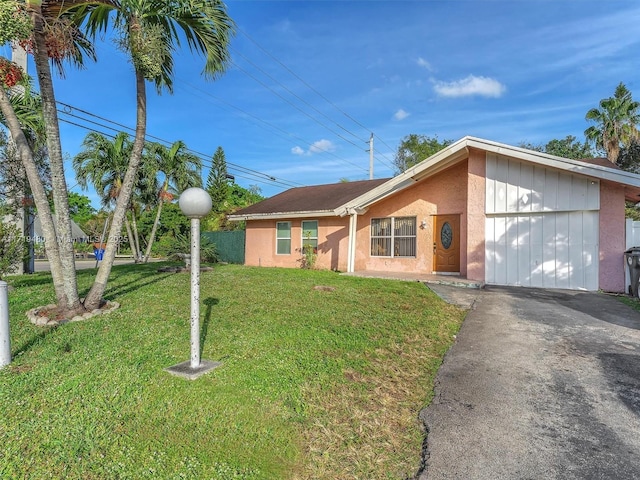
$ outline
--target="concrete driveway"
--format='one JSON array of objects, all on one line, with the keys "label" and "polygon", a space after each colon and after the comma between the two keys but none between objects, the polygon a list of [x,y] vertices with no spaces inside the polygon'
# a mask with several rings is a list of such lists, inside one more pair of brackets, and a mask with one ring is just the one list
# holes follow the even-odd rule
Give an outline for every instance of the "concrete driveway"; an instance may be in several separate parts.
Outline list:
[{"label": "concrete driveway", "polygon": [[640,314],[610,296],[595,293],[517,288],[487,287],[484,291],[429,284],[436,293],[454,303],[465,304],[472,307],[438,374],[434,402],[420,414],[428,429],[425,453],[426,468],[417,476],[420,480],[463,479],[640,479]]}]

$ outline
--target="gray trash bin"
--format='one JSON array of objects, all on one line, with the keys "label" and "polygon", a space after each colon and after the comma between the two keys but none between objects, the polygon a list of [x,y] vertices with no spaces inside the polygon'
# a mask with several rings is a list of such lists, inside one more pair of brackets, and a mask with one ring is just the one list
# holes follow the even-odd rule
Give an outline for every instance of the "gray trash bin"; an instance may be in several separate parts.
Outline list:
[{"label": "gray trash bin", "polygon": [[640,247],[633,247],[625,251],[625,263],[629,272],[630,284],[627,290],[629,294],[636,298],[639,298],[640,270]]}]

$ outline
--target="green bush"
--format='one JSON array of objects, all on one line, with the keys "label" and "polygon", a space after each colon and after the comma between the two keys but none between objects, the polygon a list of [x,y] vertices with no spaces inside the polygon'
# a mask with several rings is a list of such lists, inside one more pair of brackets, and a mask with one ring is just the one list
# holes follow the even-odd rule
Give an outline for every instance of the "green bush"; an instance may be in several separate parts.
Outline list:
[{"label": "green bush", "polygon": [[[157,242],[158,246],[157,251],[161,256],[173,259],[181,259],[178,254],[189,254],[191,250],[191,245],[189,236],[181,235],[174,236],[164,236]],[[200,243],[200,252],[201,262],[206,263],[217,263],[218,257],[215,244],[205,236],[201,236]]]}]

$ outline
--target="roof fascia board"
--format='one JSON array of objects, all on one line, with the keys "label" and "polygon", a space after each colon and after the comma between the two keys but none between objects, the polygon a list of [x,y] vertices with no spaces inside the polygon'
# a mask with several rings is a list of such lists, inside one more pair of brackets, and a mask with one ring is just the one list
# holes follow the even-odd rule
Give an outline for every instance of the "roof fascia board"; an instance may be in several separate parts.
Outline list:
[{"label": "roof fascia board", "polygon": [[[452,144],[402,173],[379,186],[360,196],[337,208],[336,212],[341,216],[345,215],[348,210],[355,208],[364,208],[396,192],[414,184],[420,179],[438,172],[446,168],[466,155],[468,151],[466,143],[469,136],[464,138]],[[437,167],[432,171],[424,172],[430,168],[446,159],[450,157],[441,167]]]},{"label": "roof fascia board", "polygon": [[261,220],[294,218],[305,218],[328,217],[336,216],[336,212],[332,210],[330,211],[315,211],[293,212],[283,212],[273,213],[257,214],[235,215],[230,215],[226,218],[231,221]]},{"label": "roof fascia board", "polygon": [[562,158],[540,152],[535,152],[520,148],[476,138],[468,137],[468,147],[476,148],[500,155],[531,162],[550,167],[570,172],[602,179],[635,187],[640,187],[640,175],[635,174],[621,170],[617,170],[576,160]]}]

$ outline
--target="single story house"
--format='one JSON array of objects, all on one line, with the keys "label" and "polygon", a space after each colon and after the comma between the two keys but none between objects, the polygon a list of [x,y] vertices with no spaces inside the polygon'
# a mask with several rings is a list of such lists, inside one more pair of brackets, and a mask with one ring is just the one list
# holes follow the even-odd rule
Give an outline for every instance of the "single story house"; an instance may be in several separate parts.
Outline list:
[{"label": "single story house", "polygon": [[605,159],[572,160],[472,137],[465,137],[393,178],[294,188],[237,212],[229,219],[246,221],[246,265],[278,267],[300,267],[303,244],[311,244],[317,249],[317,267],[350,272],[375,271],[453,274],[489,284],[625,292],[625,201],[640,202],[640,175],[622,171]]}]

